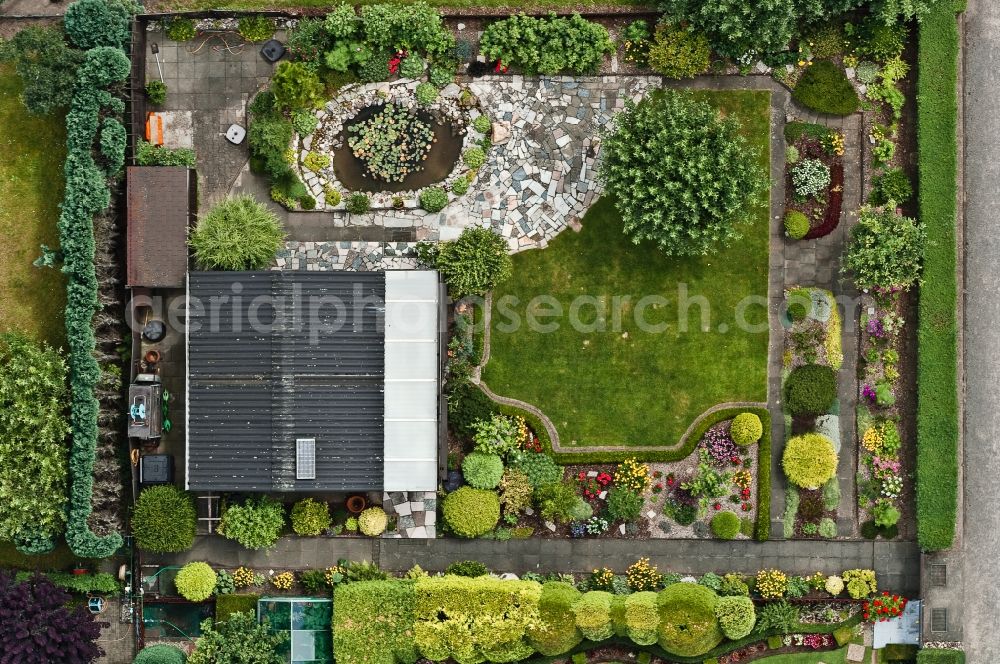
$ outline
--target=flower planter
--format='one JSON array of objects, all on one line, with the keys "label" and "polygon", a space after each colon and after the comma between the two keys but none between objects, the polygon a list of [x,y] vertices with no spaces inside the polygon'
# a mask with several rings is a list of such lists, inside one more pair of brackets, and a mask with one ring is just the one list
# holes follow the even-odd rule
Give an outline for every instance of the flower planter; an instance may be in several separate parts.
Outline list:
[{"label": "flower planter", "polygon": [[359,495],[349,496],[346,502],[346,507],[349,512],[353,514],[359,514],[364,510],[367,505],[367,501],[366,497]]}]

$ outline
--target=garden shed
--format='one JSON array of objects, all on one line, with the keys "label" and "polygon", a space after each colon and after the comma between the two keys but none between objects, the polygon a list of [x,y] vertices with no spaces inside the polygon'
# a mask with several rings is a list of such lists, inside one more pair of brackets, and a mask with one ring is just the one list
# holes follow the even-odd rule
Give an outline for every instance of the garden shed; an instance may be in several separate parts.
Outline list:
[{"label": "garden shed", "polygon": [[191,170],[183,167],[148,167],[130,166],[127,170],[127,285],[131,287],[158,288],[180,288],[184,286],[188,263],[187,232],[195,209],[196,181]]},{"label": "garden shed", "polygon": [[351,272],[264,271],[260,272],[191,272],[188,285],[186,486],[195,491],[299,492],[434,491],[442,471],[441,450],[445,425],[441,394],[443,291],[436,271]]}]

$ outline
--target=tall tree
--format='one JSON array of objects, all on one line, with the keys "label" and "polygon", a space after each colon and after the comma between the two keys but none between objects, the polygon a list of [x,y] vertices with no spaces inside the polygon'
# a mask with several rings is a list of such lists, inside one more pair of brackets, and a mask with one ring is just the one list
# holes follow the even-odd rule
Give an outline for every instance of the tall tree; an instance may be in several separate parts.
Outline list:
[{"label": "tall tree", "polygon": [[44,115],[57,109],[67,107],[72,97],[77,69],[83,59],[83,53],[67,45],[62,29],[57,26],[33,26],[18,32],[11,40],[0,42],[0,62],[12,62],[25,87],[20,99],[30,113]]}]

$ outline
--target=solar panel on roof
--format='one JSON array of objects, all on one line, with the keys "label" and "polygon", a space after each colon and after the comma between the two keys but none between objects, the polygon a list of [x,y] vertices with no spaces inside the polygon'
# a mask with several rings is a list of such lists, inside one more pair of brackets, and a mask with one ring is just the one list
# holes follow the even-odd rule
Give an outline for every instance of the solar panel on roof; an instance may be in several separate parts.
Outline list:
[{"label": "solar panel on roof", "polygon": [[296,479],[301,480],[310,480],[315,479],[315,468],[316,464],[315,445],[315,438],[296,439]]}]

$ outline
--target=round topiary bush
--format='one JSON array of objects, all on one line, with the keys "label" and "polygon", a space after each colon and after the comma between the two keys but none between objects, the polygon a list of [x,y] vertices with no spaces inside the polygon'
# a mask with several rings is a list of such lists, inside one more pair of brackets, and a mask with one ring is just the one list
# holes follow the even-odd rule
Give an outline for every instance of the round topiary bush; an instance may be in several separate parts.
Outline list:
[{"label": "round topiary bush", "polygon": [[714,610],[721,629],[726,638],[733,640],[741,639],[749,635],[756,622],[755,608],[752,600],[745,596],[720,597]]},{"label": "round topiary bush", "polygon": [[713,533],[717,538],[725,540],[733,540],[740,530],[740,519],[735,513],[727,511],[716,513],[711,522],[711,526]]},{"label": "round topiary bush", "polygon": [[418,84],[415,90],[415,96],[418,104],[426,106],[432,104],[437,100],[438,94],[437,88],[432,84],[428,82],[423,82]]},{"label": "round topiary bush", "polygon": [[197,518],[194,500],[191,495],[171,485],[161,485],[145,488],[137,499],[132,520],[132,530],[137,546],[145,550],[160,553],[170,553],[184,551],[192,546],[196,533]]},{"label": "round topiary bush", "polygon": [[470,184],[469,180],[463,176],[453,181],[450,187],[451,192],[457,196],[464,195],[468,191]]},{"label": "round topiary bush", "polygon": [[260,270],[268,267],[283,244],[285,234],[278,218],[271,210],[250,195],[239,195],[220,202],[199,220],[189,239],[199,267],[211,270]]},{"label": "round topiary bush", "polygon": [[193,602],[200,602],[209,598],[215,588],[217,577],[215,572],[206,562],[190,562],[183,566],[178,572],[175,578],[175,586],[182,597]]},{"label": "round topiary bush", "polygon": [[477,170],[486,162],[486,153],[481,147],[475,146],[467,149],[463,152],[462,157],[463,163],[471,169]]},{"label": "round topiary bush", "polygon": [[836,401],[837,391],[836,373],[833,368],[821,365],[810,364],[795,368],[788,377],[785,383],[785,392],[786,404],[792,415],[800,416],[817,416],[827,413]]},{"label": "round topiary bush", "polygon": [[492,124],[488,116],[484,115],[478,115],[473,121],[473,128],[480,133],[485,134],[489,133],[491,130]]},{"label": "round topiary bush", "polygon": [[424,210],[432,213],[441,211],[448,203],[448,195],[446,191],[440,187],[429,187],[421,191],[419,198],[421,206]]},{"label": "round topiary bush", "polygon": [[382,534],[386,529],[388,522],[388,518],[383,508],[377,506],[373,506],[362,511],[358,518],[359,530],[365,535],[371,537],[376,537]]},{"label": "round topiary bush", "polygon": [[724,639],[715,612],[719,598],[715,592],[703,586],[692,583],[675,583],[659,593],[657,602],[660,620],[658,634],[658,643],[668,653],[683,657],[697,657],[704,654],[719,644]]},{"label": "round topiary bush", "polygon": [[791,483],[801,488],[816,489],[833,477],[836,471],[838,459],[832,442],[823,435],[815,433],[807,433],[790,439],[785,448],[782,460],[783,470]]},{"label": "round topiary bush", "polygon": [[652,645],[657,642],[660,619],[657,603],[658,598],[657,593],[650,591],[643,591],[634,593],[626,597],[624,605],[625,617],[625,629],[627,636],[639,645]]},{"label": "round topiary bush", "polygon": [[801,212],[795,210],[791,210],[786,213],[784,223],[784,227],[788,237],[796,240],[804,238],[810,229],[809,219]]},{"label": "round topiary bush", "polygon": [[296,502],[291,511],[291,525],[296,534],[307,536],[317,536],[331,526],[331,518],[328,504],[324,502],[319,502],[311,498],[307,498]]},{"label": "round topiary bush", "polygon": [[498,455],[478,452],[474,452],[467,455],[462,461],[462,469],[465,480],[469,485],[477,489],[495,489],[499,483],[504,469],[502,458]]},{"label": "round topiary bush", "polygon": [[599,641],[609,638],[614,635],[611,611],[613,595],[605,591],[589,591],[583,595],[579,601],[573,606],[573,612],[575,616],[576,624],[585,638],[592,641]]},{"label": "round topiary bush", "polygon": [[813,61],[811,66],[807,67],[794,88],[793,98],[807,108],[822,113],[844,116],[849,115],[858,110],[859,99],[853,86],[846,76],[844,70],[829,60]]},{"label": "round topiary bush", "polygon": [[446,525],[458,536],[470,538],[481,536],[495,528],[500,516],[500,504],[498,496],[494,492],[467,487],[462,487],[446,496],[443,502],[443,517]]},{"label": "round topiary bush", "polygon": [[144,648],[138,653],[133,661],[133,664],[185,664],[187,657],[185,653],[177,647],[166,644],[156,644]]},{"label": "round topiary bush", "polygon": [[730,436],[737,445],[744,446],[751,445],[759,441],[763,433],[763,426],[759,416],[753,413],[748,412],[737,415],[733,420],[730,426]]},{"label": "round topiary bush", "polygon": [[705,255],[730,244],[739,236],[739,226],[749,222],[761,194],[767,190],[767,172],[759,165],[757,153],[741,135],[739,122],[731,117],[723,118],[716,109],[684,92],[658,90],[637,104],[627,103],[624,111],[616,115],[613,124],[602,145],[603,160],[600,173],[622,219],[624,232],[636,243],[652,241],[668,256]]},{"label": "round topiary bush", "polygon": [[576,623],[573,607],[581,597],[581,592],[569,583],[561,582],[548,582],[543,585],[539,602],[540,623],[536,628],[527,630],[528,643],[542,655],[549,656],[559,655],[567,652],[582,641],[583,636]]}]

